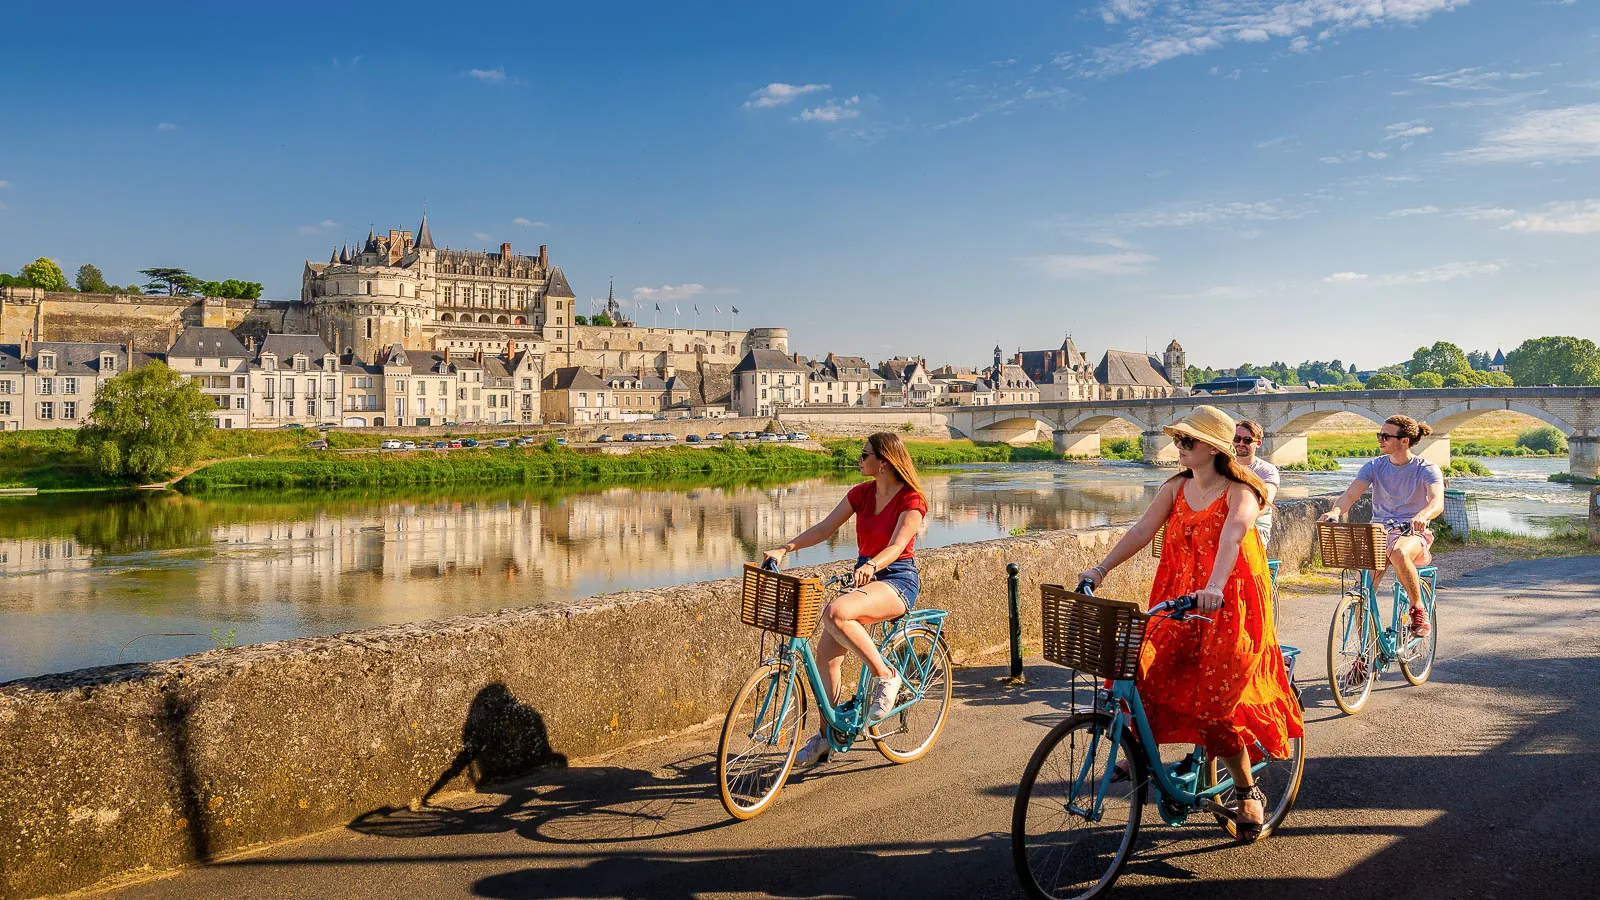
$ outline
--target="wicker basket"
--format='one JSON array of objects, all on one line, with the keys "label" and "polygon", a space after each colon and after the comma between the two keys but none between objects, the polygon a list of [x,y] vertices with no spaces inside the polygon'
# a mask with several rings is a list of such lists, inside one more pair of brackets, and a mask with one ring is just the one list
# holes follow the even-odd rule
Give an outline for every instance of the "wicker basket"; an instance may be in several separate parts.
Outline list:
[{"label": "wicker basket", "polygon": [[1327,567],[1339,569],[1363,569],[1381,571],[1387,567],[1387,543],[1385,531],[1381,525],[1372,523],[1320,522],[1316,526],[1322,564]]},{"label": "wicker basket", "polygon": [[1160,559],[1163,550],[1166,530],[1166,523],[1163,523],[1156,532],[1150,544],[1151,554],[1154,558]]},{"label": "wicker basket", "polygon": [[809,637],[815,629],[822,604],[822,584],[820,579],[796,577],[767,570],[752,564],[745,564],[741,603],[741,621],[748,625],[792,637]]},{"label": "wicker basket", "polygon": [[1042,585],[1043,656],[1051,662],[1102,678],[1125,680],[1136,677],[1148,616],[1135,602],[1083,595],[1058,585]]}]

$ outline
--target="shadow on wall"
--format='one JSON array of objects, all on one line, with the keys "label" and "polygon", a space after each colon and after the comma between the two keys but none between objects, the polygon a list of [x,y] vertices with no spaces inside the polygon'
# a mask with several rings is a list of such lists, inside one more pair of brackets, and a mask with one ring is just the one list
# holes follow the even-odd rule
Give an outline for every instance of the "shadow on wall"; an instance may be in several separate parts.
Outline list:
[{"label": "shadow on wall", "polygon": [[462,750],[420,799],[423,803],[465,772],[473,787],[522,776],[542,767],[566,767],[566,756],[552,749],[543,717],[538,711],[516,699],[504,683],[495,682],[481,688],[470,705],[462,732]]},{"label": "shadow on wall", "polygon": [[211,846],[206,812],[200,801],[200,792],[192,762],[190,722],[192,711],[191,703],[170,687],[162,691],[162,704],[159,725],[171,749],[171,769],[176,779],[177,804],[182,816],[178,823],[188,841],[186,861],[195,862],[206,861],[211,858]]}]

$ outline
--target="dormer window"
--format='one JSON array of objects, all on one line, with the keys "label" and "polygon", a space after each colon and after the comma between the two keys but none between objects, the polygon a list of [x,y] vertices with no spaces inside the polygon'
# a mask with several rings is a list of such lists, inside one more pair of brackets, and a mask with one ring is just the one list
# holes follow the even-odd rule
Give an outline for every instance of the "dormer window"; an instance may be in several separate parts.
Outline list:
[{"label": "dormer window", "polygon": [[267,372],[272,372],[276,370],[276,363],[275,358],[268,356],[262,358],[262,369]]},{"label": "dormer window", "polygon": [[106,354],[101,357],[101,372],[113,372],[116,368],[116,359],[114,355]]},{"label": "dormer window", "polygon": [[305,357],[300,355],[294,357],[293,363],[294,371],[299,372],[303,372],[307,371],[307,361]]},{"label": "dormer window", "polygon": [[52,353],[41,353],[39,356],[39,369],[42,371],[54,371],[56,367],[56,356]]}]

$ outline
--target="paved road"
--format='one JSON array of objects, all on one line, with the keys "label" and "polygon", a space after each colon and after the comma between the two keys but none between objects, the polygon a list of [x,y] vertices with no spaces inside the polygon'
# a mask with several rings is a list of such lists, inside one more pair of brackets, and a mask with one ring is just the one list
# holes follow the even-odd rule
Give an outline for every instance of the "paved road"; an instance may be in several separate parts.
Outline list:
[{"label": "paved road", "polygon": [[[585,766],[549,773],[495,794],[460,795],[447,808],[374,814],[349,827],[124,890],[123,897],[579,897],[686,898],[735,896],[981,898],[1018,897],[1009,856],[1009,814],[1014,785],[1038,738],[1062,715],[1061,671],[1036,663],[1025,690],[997,686],[997,667],[963,670],[952,720],[934,754],[907,767],[892,767],[870,750],[826,764],[788,787],[775,808],[752,822],[730,824],[714,796],[713,733],[660,743]],[[1600,558],[1517,563],[1453,579],[1442,592],[1440,659],[1431,683],[1416,689],[1390,673],[1359,718],[1342,717],[1327,698],[1318,651],[1299,671],[1308,705],[1308,762],[1298,806],[1279,835],[1254,847],[1233,845],[1208,817],[1195,816],[1186,828],[1147,827],[1116,894],[1123,897],[1563,898],[1593,897],[1600,889],[1599,715],[1594,708],[1600,669]],[[1285,600],[1285,636],[1303,647],[1322,648],[1332,598]]]}]

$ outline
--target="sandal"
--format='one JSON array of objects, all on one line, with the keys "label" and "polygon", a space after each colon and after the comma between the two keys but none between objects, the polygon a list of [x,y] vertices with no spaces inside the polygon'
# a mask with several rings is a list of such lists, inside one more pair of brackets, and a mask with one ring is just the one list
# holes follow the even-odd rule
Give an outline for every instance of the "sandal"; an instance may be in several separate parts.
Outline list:
[{"label": "sandal", "polygon": [[1410,610],[1410,631],[1412,637],[1421,638],[1427,637],[1431,631],[1431,625],[1427,611],[1424,607],[1413,606]]},{"label": "sandal", "polygon": [[1265,811],[1266,796],[1257,783],[1252,783],[1249,788],[1237,792],[1237,804],[1235,808],[1235,814],[1236,838],[1241,842],[1250,843],[1259,840],[1265,827],[1265,823],[1247,822],[1242,819],[1245,802],[1252,800],[1262,803],[1264,815]]}]

